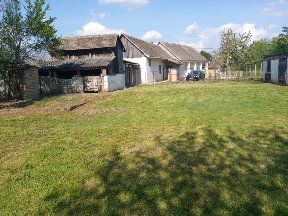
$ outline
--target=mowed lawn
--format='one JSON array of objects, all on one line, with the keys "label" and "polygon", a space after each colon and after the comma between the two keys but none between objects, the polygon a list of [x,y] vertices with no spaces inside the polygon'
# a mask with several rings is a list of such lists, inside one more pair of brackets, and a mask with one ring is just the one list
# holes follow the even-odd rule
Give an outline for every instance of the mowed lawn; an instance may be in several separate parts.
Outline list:
[{"label": "mowed lawn", "polygon": [[[163,84],[139,87],[108,94],[67,95],[44,99],[24,108],[0,109],[0,203],[1,215],[175,215],[288,215],[288,88],[259,82],[224,82],[213,84]],[[86,99],[89,103],[71,112],[64,109]]]}]

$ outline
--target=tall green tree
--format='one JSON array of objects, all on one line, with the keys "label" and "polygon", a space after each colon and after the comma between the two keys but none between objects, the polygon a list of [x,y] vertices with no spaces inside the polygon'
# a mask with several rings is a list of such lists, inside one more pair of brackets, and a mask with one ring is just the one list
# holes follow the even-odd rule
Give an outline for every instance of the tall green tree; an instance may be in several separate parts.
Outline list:
[{"label": "tall green tree", "polygon": [[271,43],[270,41],[266,39],[261,39],[263,40],[255,41],[249,46],[249,47],[247,51],[246,59],[245,61],[248,67],[259,70],[261,67],[264,56],[269,55],[271,52]]},{"label": "tall green tree", "polygon": [[221,42],[219,52],[220,57],[222,64],[226,67],[228,71],[235,70],[239,70],[243,68],[245,64],[245,60],[247,55],[247,51],[251,40],[251,32],[240,34],[235,33],[232,29],[228,29],[226,32],[226,30],[221,33]]},{"label": "tall green tree", "polygon": [[2,5],[0,13],[0,55],[1,59],[0,64],[0,76],[8,85],[8,94],[10,98],[22,98],[21,85],[21,80],[23,76],[23,65],[30,60],[35,60],[40,53],[47,52],[53,55],[57,53],[58,48],[60,44],[60,39],[57,35],[53,24],[56,18],[47,16],[47,13],[50,9],[49,4],[46,4],[45,0],[25,0],[25,4],[21,5],[20,0],[2,0]]},{"label": "tall green tree", "polygon": [[209,53],[203,50],[199,53],[204,57],[210,62],[212,61],[212,55]]},{"label": "tall green tree", "polygon": [[271,45],[271,54],[287,54],[288,52],[288,27],[283,27],[282,34],[281,33],[278,37],[274,37],[272,40]]}]

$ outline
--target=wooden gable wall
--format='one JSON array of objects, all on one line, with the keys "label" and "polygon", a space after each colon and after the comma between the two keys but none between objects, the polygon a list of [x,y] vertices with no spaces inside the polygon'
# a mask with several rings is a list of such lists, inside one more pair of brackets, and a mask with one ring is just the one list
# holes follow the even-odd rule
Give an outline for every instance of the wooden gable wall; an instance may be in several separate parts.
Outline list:
[{"label": "wooden gable wall", "polygon": [[123,53],[125,59],[126,58],[139,58],[144,57],[146,56],[125,37],[123,35],[121,38],[122,44],[123,44],[126,51],[126,52]]}]

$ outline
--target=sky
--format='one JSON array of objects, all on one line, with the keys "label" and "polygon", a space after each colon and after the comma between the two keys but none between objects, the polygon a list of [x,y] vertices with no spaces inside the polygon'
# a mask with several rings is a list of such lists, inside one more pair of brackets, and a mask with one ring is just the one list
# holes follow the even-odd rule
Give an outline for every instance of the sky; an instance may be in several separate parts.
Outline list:
[{"label": "sky", "polygon": [[87,35],[96,34],[119,33],[123,32],[142,39],[152,42],[162,41],[180,43],[190,45],[200,50],[202,49],[211,50],[219,48],[220,33],[224,30],[230,28],[239,33],[251,31],[252,35],[252,41],[264,38],[270,38],[280,33],[283,26],[288,26],[288,0],[179,0],[47,0],[51,7],[49,15],[57,17],[55,24],[59,35],[63,36]]}]

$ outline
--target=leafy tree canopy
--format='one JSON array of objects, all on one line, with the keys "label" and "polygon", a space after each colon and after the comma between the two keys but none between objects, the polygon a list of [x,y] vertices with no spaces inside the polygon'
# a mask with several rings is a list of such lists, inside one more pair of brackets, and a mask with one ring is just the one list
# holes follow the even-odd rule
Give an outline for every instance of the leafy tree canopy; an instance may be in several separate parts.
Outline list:
[{"label": "leafy tree canopy", "polygon": [[46,4],[45,0],[25,0],[22,6],[20,0],[2,0],[0,15],[0,55],[1,59],[0,64],[0,78],[7,82],[9,86],[9,96],[12,98],[17,97],[21,97],[21,92],[20,84],[22,73],[22,67],[25,62],[31,60],[35,60],[41,54],[47,52],[53,55],[57,53],[58,48],[60,44],[60,38],[56,35],[57,32],[53,25],[56,18],[47,16],[47,13],[50,9],[49,4]]},{"label": "leafy tree canopy", "polygon": [[212,55],[209,53],[203,50],[199,53],[204,57],[210,62],[212,61]]}]

